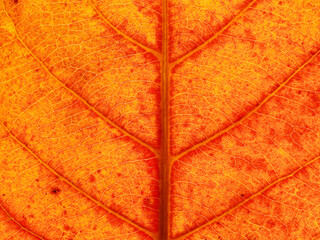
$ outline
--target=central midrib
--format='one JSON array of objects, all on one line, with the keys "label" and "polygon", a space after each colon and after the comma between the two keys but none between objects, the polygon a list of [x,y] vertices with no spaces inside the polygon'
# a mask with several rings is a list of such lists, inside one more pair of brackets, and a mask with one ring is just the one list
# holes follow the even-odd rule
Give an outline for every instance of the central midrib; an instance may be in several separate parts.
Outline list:
[{"label": "central midrib", "polygon": [[161,143],[160,166],[160,223],[159,221],[160,234],[159,236],[161,240],[167,240],[169,235],[168,233],[169,223],[169,201],[170,167],[169,140],[170,142],[169,133],[169,125],[168,118],[169,108],[168,110],[169,102],[169,73],[168,50],[168,11],[168,0],[163,0],[162,11],[162,40],[163,42],[161,62],[161,77],[162,75],[161,84]]}]

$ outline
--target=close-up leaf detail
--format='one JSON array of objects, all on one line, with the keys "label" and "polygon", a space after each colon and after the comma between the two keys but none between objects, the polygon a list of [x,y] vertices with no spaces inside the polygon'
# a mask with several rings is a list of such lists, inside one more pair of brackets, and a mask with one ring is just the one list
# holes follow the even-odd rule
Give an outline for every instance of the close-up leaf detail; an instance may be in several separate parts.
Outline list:
[{"label": "close-up leaf detail", "polygon": [[105,240],[109,239],[160,240],[320,240],[320,136],[320,61],[320,0],[65,0],[0,0],[0,240]]}]

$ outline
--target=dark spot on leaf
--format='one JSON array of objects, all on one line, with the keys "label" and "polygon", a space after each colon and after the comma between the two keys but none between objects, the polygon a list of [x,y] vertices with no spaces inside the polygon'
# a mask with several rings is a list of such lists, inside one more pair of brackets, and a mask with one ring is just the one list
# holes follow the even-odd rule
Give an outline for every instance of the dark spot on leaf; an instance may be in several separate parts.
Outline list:
[{"label": "dark spot on leaf", "polygon": [[61,191],[62,190],[57,187],[55,187],[51,189],[51,194],[54,194],[55,195],[60,193]]},{"label": "dark spot on leaf", "polygon": [[152,200],[148,198],[144,198],[143,202],[144,206],[149,207],[151,207],[152,209],[153,205],[153,201]]}]

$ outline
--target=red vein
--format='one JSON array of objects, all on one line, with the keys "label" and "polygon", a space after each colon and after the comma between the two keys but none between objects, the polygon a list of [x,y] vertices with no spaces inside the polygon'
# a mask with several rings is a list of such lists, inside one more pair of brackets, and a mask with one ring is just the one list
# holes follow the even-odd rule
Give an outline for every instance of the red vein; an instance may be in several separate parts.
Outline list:
[{"label": "red vein", "polygon": [[66,183],[71,187],[92,201],[100,207],[104,209],[110,213],[114,215],[120,219],[133,226],[151,236],[154,238],[155,237],[154,233],[151,232],[143,227],[142,227],[123,216],[111,209],[107,207],[99,201],[94,198],[77,186],[61,175],[46,163],[38,156],[28,147],[26,145],[13,135],[11,131],[1,122],[0,121],[0,125],[7,131],[9,135],[25,149],[43,165],[51,172],[55,175],[62,181]]},{"label": "red vein", "polygon": [[216,217],[208,222],[198,227],[191,231],[176,238],[174,239],[179,240],[185,238],[198,231],[213,223],[218,221],[222,218],[234,211],[245,204],[249,201],[258,196],[262,194],[269,189],[279,183],[287,179],[292,177],[300,171],[310,165],[316,161],[320,159],[320,157],[316,157],[297,169],[291,173],[280,178],[273,182],[243,201],[237,205],[228,210],[217,217]]},{"label": "red vein", "polygon": [[146,46],[142,44],[130,37],[125,34],[115,27],[104,15],[94,4],[92,0],[88,0],[88,1],[91,6],[105,22],[114,30],[120,35],[129,41],[137,45],[142,48],[148,52],[152,53],[155,56],[159,59],[161,58],[161,54],[157,51]]},{"label": "red vein", "polygon": [[[115,128],[123,134],[129,137],[135,141],[139,143],[150,150],[151,151],[158,157],[159,155],[157,150],[151,146],[135,136],[130,133],[113,122],[91,105],[84,99],[79,95],[71,89],[69,88],[52,73],[44,64],[31,50],[24,42],[20,37],[18,34],[12,19],[11,18],[7,12],[6,10],[5,12],[7,16],[10,20],[13,26],[16,36],[18,40],[27,50],[39,63],[46,72],[54,79],[61,84],[62,87],[66,90],[73,95],[89,108],[89,109],[95,113],[100,117],[106,122]],[[4,5],[3,1],[2,2]]]},{"label": "red vein", "polygon": [[17,224],[20,228],[36,237],[40,239],[44,240],[44,239],[35,233],[30,230],[29,230],[21,225],[18,221],[11,216],[9,212],[5,209],[1,203],[0,202],[0,206],[5,213],[10,219],[11,220]]},{"label": "red vein", "polygon": [[320,52],[320,48],[317,52],[302,65],[294,72],[282,83],[272,92],[265,98],[259,104],[259,105],[249,112],[243,117],[239,120],[235,122],[231,125],[223,130],[217,133],[203,141],[199,143],[184,151],[177,155],[172,159],[172,163],[188,153],[195,150],[200,147],[204,145],[217,138],[223,134],[229,131],[235,127],[238,126],[252,115],[258,111],[266,102],[278,92],[298,73],[316,57]]},{"label": "red vein", "polygon": [[210,38],[200,45],[191,51],[174,61],[175,62],[170,63],[170,69],[174,68],[173,67],[181,62],[190,56],[202,49],[210,43],[219,36],[228,28],[237,20],[241,17],[242,17],[245,12],[255,3],[259,0],[253,0],[240,12],[230,21],[222,28],[217,32]]},{"label": "red vein", "polygon": [[169,99],[169,90],[170,82],[169,84],[168,51],[168,18],[167,14],[168,4],[168,0],[163,0],[162,10],[163,12],[162,16],[163,18],[163,53],[161,67],[162,80],[161,83],[161,94],[162,98],[161,103],[161,142],[160,175],[160,181],[161,185],[160,194],[160,239],[163,240],[167,240],[169,237],[168,230],[169,226],[169,206],[170,170],[169,141],[169,128],[168,117],[169,111],[168,107]]}]

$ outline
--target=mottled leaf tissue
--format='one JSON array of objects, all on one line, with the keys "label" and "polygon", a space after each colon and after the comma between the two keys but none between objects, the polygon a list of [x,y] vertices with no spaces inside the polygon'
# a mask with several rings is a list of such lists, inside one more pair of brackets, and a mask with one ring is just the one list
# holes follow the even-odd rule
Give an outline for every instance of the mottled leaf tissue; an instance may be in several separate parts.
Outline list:
[{"label": "mottled leaf tissue", "polygon": [[320,2],[316,0],[80,0],[73,1],[38,0],[0,0],[0,240],[101,240],[112,239],[147,240],[302,240],[320,240],[320,75]]}]

